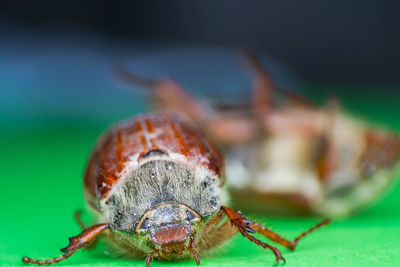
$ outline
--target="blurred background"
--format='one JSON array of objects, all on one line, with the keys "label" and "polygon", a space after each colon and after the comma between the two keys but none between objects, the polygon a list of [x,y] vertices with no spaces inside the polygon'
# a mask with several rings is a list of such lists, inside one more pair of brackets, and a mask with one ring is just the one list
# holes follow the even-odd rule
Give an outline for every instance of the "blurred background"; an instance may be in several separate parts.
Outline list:
[{"label": "blurred background", "polygon": [[0,60],[1,120],[14,124],[21,119],[28,124],[31,118],[53,117],[57,119],[74,117],[102,120],[109,122],[141,110],[145,107],[131,102],[140,96],[120,88],[130,88],[111,75],[112,62],[123,61],[138,73],[156,77],[171,75],[195,94],[212,98],[248,95],[249,81],[238,55],[238,49],[244,48],[254,51],[261,57],[279,83],[294,90],[310,92],[312,86],[317,85],[317,93],[323,97],[349,90],[361,97],[375,93],[389,99],[398,95],[400,50],[399,19],[397,12],[400,5],[398,1],[344,0],[323,2],[311,0],[305,3],[296,1],[216,1],[151,1],[39,1],[1,1],[0,6]]},{"label": "blurred background", "polygon": [[[86,1],[9,1],[0,1],[0,163],[2,167],[2,182],[0,199],[8,219],[1,222],[0,262],[14,267],[24,252],[32,256],[54,255],[55,249],[64,245],[66,236],[79,231],[72,218],[73,211],[83,206],[81,178],[90,151],[98,135],[111,124],[148,109],[146,96],[122,81],[113,74],[111,66],[116,62],[123,62],[136,73],[152,77],[172,76],[196,97],[221,101],[249,98],[250,81],[238,51],[243,48],[253,51],[260,57],[279,85],[299,92],[312,99],[322,103],[332,94],[338,97],[343,109],[375,123],[393,129],[400,129],[399,111],[400,81],[399,69],[400,55],[400,2],[395,0],[277,1],[208,1]],[[312,247],[327,248],[320,253],[327,265],[337,266],[338,254],[348,260],[341,261],[355,266],[367,260],[382,264],[400,253],[396,237],[400,234],[393,209],[398,209],[398,187],[381,204],[347,223],[339,223],[326,235],[308,242],[308,249],[285,258],[300,266],[315,258]],[[316,221],[304,218],[296,221],[278,220],[273,221],[292,236]],[[74,257],[73,263],[103,261],[108,257],[95,252]],[[245,248],[246,254],[263,259],[265,253],[249,246]],[[241,255],[242,249],[239,244],[230,256]],[[342,247],[331,250],[332,246],[345,243],[352,247]],[[378,245],[380,239],[383,245],[378,248],[369,244],[371,239]],[[359,243],[348,242],[349,235],[357,239]],[[351,254],[358,249],[362,256]]]}]

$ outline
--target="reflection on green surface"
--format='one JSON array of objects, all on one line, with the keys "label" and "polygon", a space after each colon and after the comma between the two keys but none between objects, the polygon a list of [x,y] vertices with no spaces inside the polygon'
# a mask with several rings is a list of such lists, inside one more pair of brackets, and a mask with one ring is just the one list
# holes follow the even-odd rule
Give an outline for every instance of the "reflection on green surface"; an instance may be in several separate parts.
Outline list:
[{"label": "reflection on green surface", "polygon": [[[67,245],[69,236],[79,234],[79,228],[72,217],[75,209],[84,208],[81,179],[86,160],[96,138],[105,126],[103,123],[87,125],[80,120],[65,123],[58,121],[56,126],[50,122],[37,128],[3,128],[0,134],[1,189],[0,200],[2,207],[0,234],[0,266],[13,266],[20,265],[22,255],[38,258],[46,258],[59,255],[59,249]],[[400,233],[400,187],[398,186],[381,202],[364,213],[344,221],[337,221],[304,239],[295,253],[282,248],[281,250],[287,261],[287,266],[383,266],[400,266],[400,244],[398,240]],[[269,251],[264,251],[238,235],[216,256],[202,259],[201,266],[273,266],[275,256]],[[400,129],[397,117],[399,113],[394,99],[388,99],[384,104],[374,96],[353,99],[351,96],[344,101],[353,110],[368,117]],[[114,258],[104,254],[101,245],[95,250],[80,252],[58,265],[103,266],[144,266],[144,262]],[[270,218],[266,215],[261,221],[283,235],[292,238],[315,223],[318,219],[308,218]],[[152,262],[150,266],[196,266],[194,261],[174,263]],[[84,220],[90,221],[88,214],[84,214]]]}]

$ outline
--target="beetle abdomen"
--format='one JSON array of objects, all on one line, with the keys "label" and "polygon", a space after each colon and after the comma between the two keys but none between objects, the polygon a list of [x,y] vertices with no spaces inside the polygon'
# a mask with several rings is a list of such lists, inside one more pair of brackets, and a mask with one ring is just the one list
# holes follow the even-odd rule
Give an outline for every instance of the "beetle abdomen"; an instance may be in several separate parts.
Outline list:
[{"label": "beetle abdomen", "polygon": [[154,113],[152,114],[141,115],[117,125],[109,130],[98,143],[91,157],[85,174],[84,181],[86,192],[86,197],[92,206],[99,209],[98,202],[108,197],[110,191],[118,181],[134,171],[139,165],[139,161],[151,153],[164,153],[173,160],[190,165],[201,165],[212,173],[217,177],[224,178],[224,166],[222,156],[219,151],[212,146],[208,141],[199,134],[199,131],[188,122],[178,116],[166,113]]}]

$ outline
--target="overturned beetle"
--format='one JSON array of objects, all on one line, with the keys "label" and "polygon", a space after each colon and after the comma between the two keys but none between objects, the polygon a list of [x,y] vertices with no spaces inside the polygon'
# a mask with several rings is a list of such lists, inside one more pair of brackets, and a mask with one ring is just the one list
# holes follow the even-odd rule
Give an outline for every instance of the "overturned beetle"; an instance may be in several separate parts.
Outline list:
[{"label": "overturned beetle", "polygon": [[[296,93],[282,88],[273,81],[268,72],[252,54],[245,52],[245,57],[252,80],[252,90],[251,99],[246,99],[238,103],[206,103],[193,98],[177,82],[170,78],[150,79],[136,74],[121,65],[117,65],[116,73],[129,83],[146,88],[157,109],[172,111],[182,114],[192,120],[216,142],[224,148],[224,154],[227,160],[227,180],[233,205],[242,209],[267,213],[292,214],[314,214],[332,217],[344,217],[352,215],[367,207],[396,182],[396,168],[399,164],[400,154],[400,139],[397,133],[372,126],[341,111],[338,102],[331,98],[324,107],[320,107]],[[224,102],[229,101],[228,95]]]}]

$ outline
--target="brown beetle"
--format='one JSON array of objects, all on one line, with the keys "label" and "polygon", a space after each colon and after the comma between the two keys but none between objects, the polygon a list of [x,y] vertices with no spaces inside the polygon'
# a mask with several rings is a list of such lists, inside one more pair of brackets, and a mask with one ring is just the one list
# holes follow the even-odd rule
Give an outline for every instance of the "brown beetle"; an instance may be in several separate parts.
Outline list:
[{"label": "brown beetle", "polygon": [[220,105],[200,102],[192,97],[173,79],[148,79],[135,74],[120,66],[116,69],[119,76],[131,83],[144,87],[151,93],[151,98],[158,109],[178,112],[190,118],[216,142],[224,146],[224,154],[227,160],[227,179],[233,204],[242,209],[283,214],[315,214],[332,217],[343,217],[351,215],[369,205],[391,185],[395,182],[395,168],[398,164],[400,156],[400,139],[395,133],[371,126],[340,111],[336,100],[330,100],[325,107],[320,108],[300,95],[280,88],[271,78],[260,62],[251,53],[244,53],[252,79],[252,98],[238,105]]},{"label": "brown beetle", "polygon": [[89,208],[96,218],[98,224],[85,229],[77,236],[71,237],[69,245],[61,250],[65,254],[54,259],[42,261],[23,257],[23,262],[42,265],[55,263],[67,258],[78,250],[87,246],[99,236],[104,236],[107,242],[125,256],[145,258],[147,267],[153,257],[164,260],[184,259],[193,255],[198,265],[200,262],[199,256],[223,243],[239,232],[247,239],[264,248],[268,248],[274,253],[277,263],[284,259],[278,249],[250,235],[256,232],[291,250],[295,250],[299,240],[316,229],[329,223],[327,219],[297,237],[294,241],[288,241],[260,224],[247,219],[239,212],[224,206],[227,201],[222,186],[224,182],[224,160],[218,149],[189,122],[177,116],[166,113],[155,113],[136,117],[112,128],[101,138],[90,159],[84,178],[85,195]]}]

